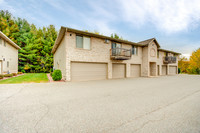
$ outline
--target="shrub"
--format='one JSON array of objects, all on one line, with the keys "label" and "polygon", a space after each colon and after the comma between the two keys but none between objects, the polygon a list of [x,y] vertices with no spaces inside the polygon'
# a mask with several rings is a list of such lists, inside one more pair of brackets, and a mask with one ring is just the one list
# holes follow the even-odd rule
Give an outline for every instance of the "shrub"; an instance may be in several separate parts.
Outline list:
[{"label": "shrub", "polygon": [[17,73],[13,73],[12,72],[13,76],[17,76]]},{"label": "shrub", "polygon": [[178,70],[178,74],[181,73],[181,69],[179,67]]},{"label": "shrub", "polygon": [[0,79],[3,79],[4,77],[4,75],[0,74]]},{"label": "shrub", "polygon": [[52,77],[53,72],[50,72],[50,76]]},{"label": "shrub", "polygon": [[54,70],[53,75],[52,73],[52,77],[54,81],[58,81],[62,79],[62,74],[61,70]]},{"label": "shrub", "polygon": [[25,70],[21,70],[22,74],[23,73],[27,72]]},{"label": "shrub", "polygon": [[24,74],[22,72],[18,72],[17,74]]},{"label": "shrub", "polygon": [[13,77],[13,74],[5,74],[4,77]]}]

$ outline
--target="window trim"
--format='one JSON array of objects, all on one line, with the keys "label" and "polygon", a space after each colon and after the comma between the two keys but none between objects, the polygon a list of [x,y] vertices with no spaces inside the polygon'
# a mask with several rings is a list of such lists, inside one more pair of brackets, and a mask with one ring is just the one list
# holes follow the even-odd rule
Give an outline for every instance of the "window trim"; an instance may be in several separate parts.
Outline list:
[{"label": "window trim", "polygon": [[138,46],[132,45],[131,53],[132,55],[136,55],[137,57],[138,53]]},{"label": "window trim", "polygon": [[4,39],[4,45],[6,48],[6,43],[7,43]]},{"label": "window trim", "polygon": [[160,56],[160,53],[161,52],[157,51],[157,58],[161,57]]},{"label": "window trim", "polygon": [[7,68],[9,68],[10,64],[8,60],[7,63]]},{"label": "window trim", "polygon": [[111,44],[111,50],[113,48],[113,44],[115,44],[115,48],[117,48],[117,44],[121,45],[120,46],[120,48],[122,48],[122,44],[121,43],[113,42]]},{"label": "window trim", "polygon": [[[77,38],[77,36],[82,37],[82,48],[78,48],[77,45],[77,39],[74,39],[76,40],[75,47],[76,49],[85,50],[91,50],[92,47],[91,46],[92,42],[91,44],[91,37],[87,36],[85,36],[77,34],[76,37]],[[86,38],[90,38],[90,49],[84,49],[84,36]]]},{"label": "window trim", "polygon": [[0,45],[4,44],[3,43],[3,40],[4,39],[0,38]]}]

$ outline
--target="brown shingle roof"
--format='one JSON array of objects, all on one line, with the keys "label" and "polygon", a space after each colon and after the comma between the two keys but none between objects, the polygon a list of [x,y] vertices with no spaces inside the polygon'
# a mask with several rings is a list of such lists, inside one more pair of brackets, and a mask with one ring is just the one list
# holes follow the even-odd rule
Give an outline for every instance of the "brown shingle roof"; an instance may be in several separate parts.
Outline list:
[{"label": "brown shingle roof", "polygon": [[122,43],[138,46],[139,46],[143,47],[148,45],[150,42],[155,41],[158,46],[158,50],[163,51],[170,52],[178,54],[181,54],[179,53],[167,50],[161,49],[160,50],[160,46],[159,44],[155,38],[148,39],[137,43],[129,41],[117,39],[102,35],[100,35],[92,33],[79,30],[66,27],[61,26],[61,28],[59,32],[58,36],[53,47],[52,52],[54,54],[59,46],[61,41],[62,41],[63,38],[66,31],[72,32],[83,35],[94,37],[105,39],[109,39],[109,40],[117,42]]},{"label": "brown shingle roof", "polygon": [[74,33],[83,35],[93,37],[104,39],[108,39],[108,40],[120,43],[122,43],[138,46],[144,46],[141,44],[125,40],[117,39],[110,37],[106,36],[93,33],[79,30],[66,27],[64,27],[62,26],[60,30],[57,38],[55,42],[54,46],[52,50],[53,55],[57,49],[58,48],[61,41],[64,36],[65,32],[67,31],[72,32]]},{"label": "brown shingle roof", "polygon": [[144,45],[142,46],[146,46],[153,41],[155,41],[158,46],[159,49],[160,46],[156,39],[154,38],[150,38],[152,39],[148,39],[143,41],[141,41],[137,43]]},{"label": "brown shingle roof", "polygon": [[152,39],[148,39],[143,41],[137,42],[144,45],[150,44],[149,43],[155,39],[156,38],[150,38]]}]

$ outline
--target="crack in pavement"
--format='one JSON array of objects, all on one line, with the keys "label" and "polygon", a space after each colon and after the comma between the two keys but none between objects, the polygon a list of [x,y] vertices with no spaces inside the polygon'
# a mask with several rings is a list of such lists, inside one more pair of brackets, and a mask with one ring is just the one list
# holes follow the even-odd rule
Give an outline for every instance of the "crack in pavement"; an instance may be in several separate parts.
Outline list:
[{"label": "crack in pavement", "polygon": [[21,91],[26,87],[24,86],[16,92],[2,100],[1,102],[0,100],[0,104],[8,100],[13,97],[19,93],[23,92]]},{"label": "crack in pavement", "polygon": [[41,117],[36,123],[34,127],[34,128],[36,132],[37,133],[38,133],[38,130],[36,128],[38,125],[42,120],[42,118],[43,120],[45,116],[49,113],[49,109],[48,105],[47,105],[43,103],[39,103],[46,107],[46,111],[42,117],[41,115]]},{"label": "crack in pavement", "polygon": [[[0,105],[1,104],[7,101],[18,94],[22,92],[22,90],[27,86],[24,85],[23,87],[16,92],[9,96],[4,99],[5,100],[0,101]],[[1,124],[1,128],[5,122],[5,121],[2,120]]]},{"label": "crack in pavement", "polygon": [[109,130],[105,130],[103,131],[104,133],[107,132],[118,129],[119,128],[123,126],[136,120],[151,114],[167,107],[177,103],[195,94],[200,92],[200,90],[196,90],[198,91],[194,91],[194,92],[184,96],[181,98],[177,100],[166,105],[162,107],[158,107],[158,108],[146,113],[135,118],[130,120],[123,123],[122,123],[116,127],[108,129]]},{"label": "crack in pavement", "polygon": [[155,122],[161,121],[165,119],[165,114],[161,119],[155,120],[149,120],[141,125],[140,127],[133,131],[134,132],[136,132],[140,130],[146,126],[147,124]]}]

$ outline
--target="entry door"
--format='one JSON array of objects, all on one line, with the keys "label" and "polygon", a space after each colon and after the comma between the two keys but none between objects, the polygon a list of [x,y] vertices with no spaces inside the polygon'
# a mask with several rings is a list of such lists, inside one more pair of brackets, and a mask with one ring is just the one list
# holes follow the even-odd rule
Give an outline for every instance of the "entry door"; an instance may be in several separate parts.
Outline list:
[{"label": "entry door", "polygon": [[166,65],[162,65],[162,75],[167,75],[167,66]]},{"label": "entry door", "polygon": [[161,66],[157,65],[157,76],[161,75],[160,74],[160,68],[159,67]]},{"label": "entry door", "polygon": [[156,63],[154,62],[150,62],[150,76],[156,76]]}]

